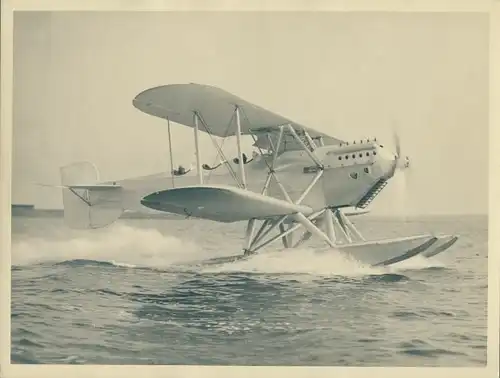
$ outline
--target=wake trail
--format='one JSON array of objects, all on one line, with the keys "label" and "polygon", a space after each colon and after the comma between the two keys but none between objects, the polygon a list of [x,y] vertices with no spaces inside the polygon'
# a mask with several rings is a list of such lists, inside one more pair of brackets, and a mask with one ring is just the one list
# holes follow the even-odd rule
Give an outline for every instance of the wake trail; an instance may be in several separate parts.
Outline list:
[{"label": "wake trail", "polygon": [[267,251],[253,256],[247,259],[203,268],[201,273],[245,273],[279,275],[304,275],[316,277],[335,276],[360,276],[384,274],[386,271],[382,268],[376,268],[368,266],[350,258],[346,255],[338,251],[333,250],[321,251],[305,248],[300,249]]},{"label": "wake trail", "polygon": [[159,231],[152,229],[139,229],[120,224],[111,227],[100,233],[59,240],[48,240],[40,237],[21,240],[12,242],[12,265],[23,266],[44,263],[77,260],[86,260],[110,262],[117,266],[161,268],[183,263],[205,259],[213,257],[213,253],[204,250],[201,246],[189,241],[182,240],[174,236],[163,235]]},{"label": "wake trail", "polygon": [[195,271],[202,274],[233,273],[245,273],[275,275],[286,275],[318,277],[338,276],[355,277],[403,272],[407,270],[423,269],[443,266],[437,261],[417,257],[390,267],[372,267],[361,263],[340,252],[331,249],[324,251],[311,248],[287,249],[271,249],[242,260],[227,262],[209,263],[211,259],[235,256],[235,251],[229,247],[209,250],[193,242],[180,239],[174,236],[165,235],[154,229],[141,229],[121,224],[107,228],[104,232],[82,235],[70,238],[58,239],[30,238],[12,242],[12,265],[19,266],[48,263],[75,262],[74,266],[88,265],[94,262],[102,262],[121,267],[136,268],[149,268],[163,270]]}]

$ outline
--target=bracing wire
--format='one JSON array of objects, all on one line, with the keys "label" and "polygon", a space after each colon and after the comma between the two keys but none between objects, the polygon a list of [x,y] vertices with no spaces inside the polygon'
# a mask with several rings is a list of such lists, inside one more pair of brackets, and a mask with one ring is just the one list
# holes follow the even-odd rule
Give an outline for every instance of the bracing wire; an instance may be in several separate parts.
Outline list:
[{"label": "bracing wire", "polygon": [[[201,116],[199,116],[200,119],[205,128],[205,129],[210,136],[213,143],[217,150],[219,155],[223,160],[224,162],[228,162],[227,158],[219,145],[213,136],[211,129]],[[236,174],[230,165],[228,167],[233,178],[237,181],[236,176]],[[228,126],[226,130],[226,136],[228,131],[234,116],[234,113],[228,124]]]},{"label": "bracing wire", "polygon": [[[231,176],[237,183],[241,189],[242,185],[238,179],[238,178],[235,171],[233,170],[224,154],[217,142],[215,141],[214,137],[210,128],[204,120],[202,116],[198,114],[198,116],[201,122],[208,134],[209,134],[212,141],[219,154],[224,160]],[[230,125],[234,117],[234,112],[229,122],[229,126]]]},{"label": "bracing wire", "polygon": [[[218,159],[220,160],[221,158],[224,162],[225,161],[227,160],[225,156],[218,156],[218,155],[214,158],[214,163],[213,161],[212,166],[216,164]],[[225,135],[227,135],[233,119],[234,115],[234,112],[233,115],[230,120],[227,126],[225,133]],[[224,137],[220,145],[221,152],[222,151],[224,150],[222,149],[226,140],[227,140],[227,136],[225,137]],[[210,171],[208,175],[208,176],[207,183],[212,175],[212,171]]]}]

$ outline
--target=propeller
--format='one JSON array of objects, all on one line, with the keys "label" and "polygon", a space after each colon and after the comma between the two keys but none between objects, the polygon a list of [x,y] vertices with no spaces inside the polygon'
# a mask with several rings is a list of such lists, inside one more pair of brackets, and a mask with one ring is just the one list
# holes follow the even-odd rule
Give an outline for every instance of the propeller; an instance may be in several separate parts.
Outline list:
[{"label": "propeller", "polygon": [[394,143],[396,151],[396,158],[399,159],[401,154],[400,140],[399,135],[395,130],[393,133]]},{"label": "propeller", "polygon": [[396,184],[399,189],[398,196],[401,198],[396,202],[400,202],[399,205],[405,215],[408,210],[408,192],[409,188],[408,185],[411,180],[408,176],[411,170],[410,167],[410,160],[408,156],[402,153],[401,142],[399,134],[395,129],[393,135],[395,153],[394,166],[393,176],[396,176],[397,172],[399,177],[395,177],[397,184]]},{"label": "propeller", "polygon": [[404,170],[410,168],[410,160],[408,156],[404,155],[401,154],[401,144],[399,134],[395,131],[394,130],[393,136],[394,140],[395,152],[395,170],[399,168],[399,169]]}]

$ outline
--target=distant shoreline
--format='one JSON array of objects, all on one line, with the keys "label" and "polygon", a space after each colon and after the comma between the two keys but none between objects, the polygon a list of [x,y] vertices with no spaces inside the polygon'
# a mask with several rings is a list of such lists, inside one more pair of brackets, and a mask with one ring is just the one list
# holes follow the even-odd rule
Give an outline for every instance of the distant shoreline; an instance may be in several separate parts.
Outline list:
[{"label": "distant shoreline", "polygon": [[[354,216],[353,219],[364,219],[368,218],[377,219],[398,219],[402,218],[411,219],[440,218],[463,217],[471,217],[488,218],[488,214],[433,214],[411,215],[404,216],[400,215],[395,215],[373,214],[366,214]],[[45,218],[43,217],[54,218],[62,218],[64,215],[64,209],[37,209],[28,207],[26,208],[12,208],[12,217]],[[163,213],[130,212],[129,212],[125,212],[119,219],[153,219],[176,220],[183,219],[186,217],[180,215]]]},{"label": "distant shoreline", "polygon": [[[64,217],[64,210],[60,209],[32,209],[12,209],[12,217],[44,218],[44,217],[51,218],[60,218]],[[129,212],[125,212],[119,219],[164,219],[169,220],[184,218],[184,217],[178,215],[172,214],[150,213]]]}]

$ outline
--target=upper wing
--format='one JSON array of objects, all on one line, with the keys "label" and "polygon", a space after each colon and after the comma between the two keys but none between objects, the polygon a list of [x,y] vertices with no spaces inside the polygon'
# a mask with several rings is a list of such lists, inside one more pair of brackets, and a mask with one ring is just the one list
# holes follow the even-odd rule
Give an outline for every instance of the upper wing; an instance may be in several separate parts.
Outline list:
[{"label": "upper wing", "polygon": [[[241,112],[240,121],[242,135],[250,134],[257,135],[267,133],[276,133],[281,125],[291,124],[298,131],[303,130],[308,132],[312,139],[322,137],[325,144],[336,144],[342,141],[299,124],[279,115],[257,106],[221,89],[210,86],[191,83],[189,84],[177,84],[160,86],[143,91],[134,98],[133,105],[144,113],[169,120],[190,127],[195,127],[194,112],[197,112],[204,122],[199,124],[200,131],[205,131],[215,136],[224,137],[236,135],[236,123],[234,119],[235,106],[238,106]],[[267,138],[257,138],[257,145],[264,149],[268,142]]]}]

